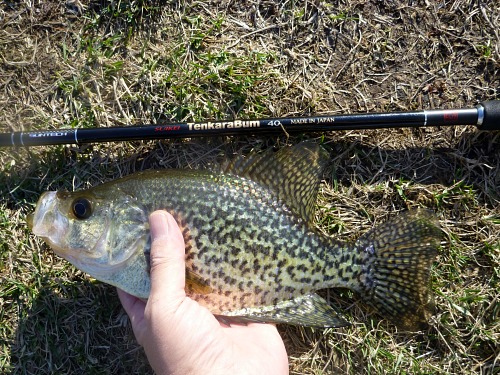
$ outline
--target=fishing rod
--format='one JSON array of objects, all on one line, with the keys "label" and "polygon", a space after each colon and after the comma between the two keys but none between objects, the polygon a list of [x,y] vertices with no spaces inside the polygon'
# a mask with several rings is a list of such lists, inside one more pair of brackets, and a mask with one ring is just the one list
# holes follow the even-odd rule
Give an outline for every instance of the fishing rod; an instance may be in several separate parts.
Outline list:
[{"label": "fishing rod", "polygon": [[33,146],[67,144],[77,144],[120,141],[183,138],[203,136],[230,135],[289,132],[322,132],[340,130],[352,130],[410,127],[467,125],[475,125],[480,130],[489,131],[500,130],[500,100],[482,102],[474,108],[464,109],[428,110],[401,112],[371,113],[300,117],[289,117],[248,120],[237,120],[173,123],[164,125],[149,125],[96,128],[46,130],[23,132],[0,133],[0,147],[19,146]]}]

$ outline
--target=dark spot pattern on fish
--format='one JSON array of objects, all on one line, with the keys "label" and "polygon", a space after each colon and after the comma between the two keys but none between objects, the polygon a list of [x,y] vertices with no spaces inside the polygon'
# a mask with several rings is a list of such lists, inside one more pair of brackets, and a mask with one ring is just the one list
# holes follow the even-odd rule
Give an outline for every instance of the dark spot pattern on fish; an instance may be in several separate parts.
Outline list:
[{"label": "dark spot pattern on fish", "polygon": [[[187,291],[191,297],[217,314],[243,313],[263,321],[282,321],[300,324],[301,314],[312,314],[305,324],[345,324],[326,303],[314,295],[315,290],[329,287],[346,287],[359,293],[363,299],[388,316],[400,317],[405,324],[417,323],[427,310],[429,267],[435,256],[440,236],[439,228],[430,215],[420,211],[410,213],[373,229],[352,244],[343,244],[326,238],[309,229],[321,171],[328,157],[320,147],[307,142],[275,153],[267,153],[235,161],[226,173],[186,170],[146,171],[81,192],[53,195],[46,198],[72,201],[79,196],[96,196],[100,199],[89,218],[72,223],[65,248],[79,248],[86,242],[92,250],[98,241],[105,250],[102,256],[78,263],[90,275],[95,268],[113,266],[108,272],[95,272],[100,280],[122,287],[142,298],[148,297],[150,287],[148,269],[149,250],[147,217],[153,210],[164,209],[172,214],[181,228],[186,245]],[[102,224],[110,221],[114,224],[107,226]],[[107,236],[101,230],[108,227]]]}]

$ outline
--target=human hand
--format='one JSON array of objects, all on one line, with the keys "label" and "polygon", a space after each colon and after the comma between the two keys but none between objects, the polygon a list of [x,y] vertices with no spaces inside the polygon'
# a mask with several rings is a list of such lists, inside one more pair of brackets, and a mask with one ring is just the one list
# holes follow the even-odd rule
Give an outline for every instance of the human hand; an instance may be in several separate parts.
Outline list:
[{"label": "human hand", "polygon": [[150,227],[152,239],[151,252],[151,291],[149,299],[145,302],[118,289],[118,295],[125,310],[130,318],[134,333],[139,344],[143,346],[150,363],[157,374],[193,375],[198,374],[288,374],[288,359],[283,342],[275,326],[271,324],[250,323],[246,326],[236,325],[229,327],[221,323],[206,309],[185,295],[185,246],[182,234],[174,218],[164,211],[156,211],[150,215]]}]

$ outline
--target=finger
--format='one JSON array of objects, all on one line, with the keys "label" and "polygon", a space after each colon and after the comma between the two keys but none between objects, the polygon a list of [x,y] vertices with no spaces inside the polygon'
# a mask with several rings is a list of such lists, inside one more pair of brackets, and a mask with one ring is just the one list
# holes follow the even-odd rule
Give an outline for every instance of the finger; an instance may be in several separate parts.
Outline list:
[{"label": "finger", "polygon": [[185,288],[185,245],[183,236],[175,220],[171,215],[164,211],[155,211],[150,216],[150,228],[152,241],[151,246],[151,269],[150,273],[151,279],[151,290],[150,299],[166,299],[181,298],[185,297],[184,286]]},{"label": "finger", "polygon": [[121,303],[125,311],[131,320],[133,325],[140,323],[143,318],[144,314],[145,302],[136,297],[129,294],[118,288],[117,287],[117,292]]},{"label": "finger", "polygon": [[137,340],[142,346],[142,339],[147,328],[146,323],[144,319],[144,314],[146,303],[140,299],[125,292],[117,287],[117,292],[121,303],[125,311],[129,317],[133,330]]}]

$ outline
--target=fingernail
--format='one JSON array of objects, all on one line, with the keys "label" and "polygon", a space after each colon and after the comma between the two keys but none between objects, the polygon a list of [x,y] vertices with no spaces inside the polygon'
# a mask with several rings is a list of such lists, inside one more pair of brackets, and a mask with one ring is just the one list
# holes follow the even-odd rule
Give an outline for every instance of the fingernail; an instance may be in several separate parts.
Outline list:
[{"label": "fingernail", "polygon": [[150,228],[152,239],[160,236],[168,236],[168,229],[169,225],[167,213],[163,211],[156,211],[151,214],[149,219],[150,223]]}]

